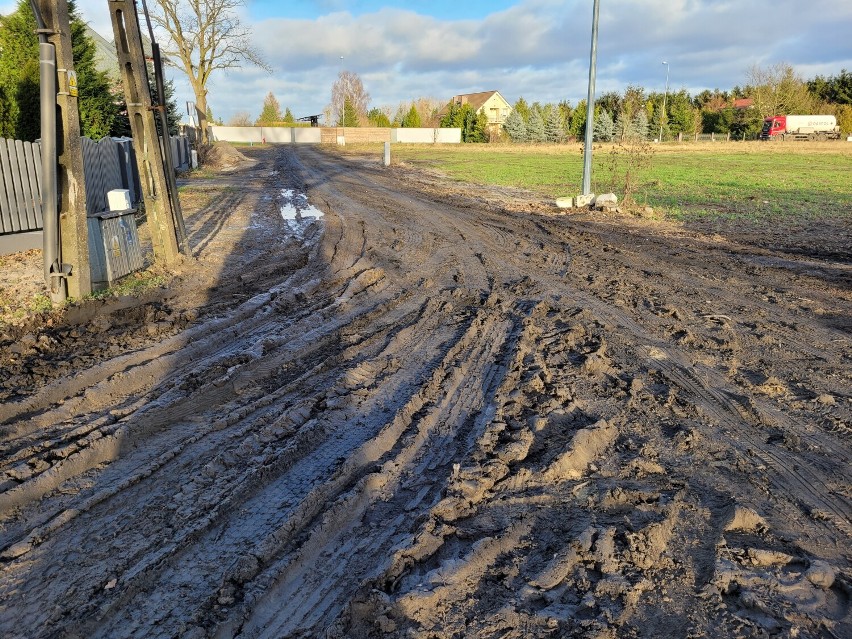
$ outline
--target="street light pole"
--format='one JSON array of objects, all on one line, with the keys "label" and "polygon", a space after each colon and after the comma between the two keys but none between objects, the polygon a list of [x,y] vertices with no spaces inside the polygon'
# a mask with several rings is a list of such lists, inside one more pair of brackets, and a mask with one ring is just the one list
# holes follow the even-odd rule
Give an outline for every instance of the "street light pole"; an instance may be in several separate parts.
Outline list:
[{"label": "street light pole", "polygon": [[666,80],[665,87],[664,98],[661,115],[660,116],[660,129],[659,142],[662,143],[663,125],[663,120],[665,116],[666,102],[668,88],[669,78],[669,73],[670,65],[666,60],[661,63],[666,66]]},{"label": "street light pole", "polygon": [[589,77],[585,134],[584,149],[584,164],[582,190],[582,195],[589,195],[591,191],[591,179],[592,147],[594,108],[595,84],[598,28],[599,14],[599,0],[594,0],[591,44]]},{"label": "street light pole", "polygon": [[[340,116],[341,118],[342,134],[345,139],[345,92],[341,83],[341,109]],[[343,64],[344,56],[342,55],[340,56],[341,66],[341,76],[338,81],[342,80]]]}]

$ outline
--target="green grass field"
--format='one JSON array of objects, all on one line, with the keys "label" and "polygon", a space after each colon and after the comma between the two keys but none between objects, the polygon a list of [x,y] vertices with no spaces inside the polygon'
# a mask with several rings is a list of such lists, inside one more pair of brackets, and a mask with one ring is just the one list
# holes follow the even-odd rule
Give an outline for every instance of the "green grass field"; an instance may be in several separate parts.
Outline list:
[{"label": "green grass field", "polygon": [[[655,146],[648,167],[639,171],[634,198],[640,204],[660,209],[672,218],[684,220],[706,217],[734,219],[770,220],[774,218],[814,218],[852,215],[852,143],[716,143]],[[556,146],[472,145],[393,145],[393,162],[405,162],[434,168],[457,180],[525,188],[550,198],[580,193],[583,163],[581,144]],[[599,193],[612,191],[622,197],[624,159],[614,169],[610,145],[596,145],[593,155],[593,191]]]}]

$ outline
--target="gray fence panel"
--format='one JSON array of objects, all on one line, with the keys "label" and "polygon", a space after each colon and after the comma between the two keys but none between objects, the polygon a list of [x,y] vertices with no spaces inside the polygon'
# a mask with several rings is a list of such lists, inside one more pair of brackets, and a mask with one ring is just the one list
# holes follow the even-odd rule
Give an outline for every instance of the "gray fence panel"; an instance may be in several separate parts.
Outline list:
[{"label": "gray fence panel", "polygon": [[116,155],[118,159],[118,167],[122,185],[121,187],[130,191],[131,202],[135,205],[141,200],[141,190],[139,174],[131,138],[115,139],[116,145]]},{"label": "gray fence panel", "polygon": [[38,180],[31,179],[30,168],[34,166],[33,147],[32,143],[15,140],[5,140],[4,149],[0,152],[4,187],[6,193],[5,200],[9,207],[8,215],[4,215],[4,232],[16,232],[34,230],[38,228],[38,221],[40,217],[40,193],[32,188],[38,188]]},{"label": "gray fence panel", "polygon": [[13,202],[15,213],[12,217],[13,230],[16,231],[26,230],[25,222],[26,218],[26,205],[22,190],[21,177],[19,172],[18,153],[16,141],[10,141],[7,147],[11,178],[11,193],[10,198]]},{"label": "gray fence panel", "polygon": [[[41,207],[41,190],[42,184],[40,146],[33,143],[0,138],[0,234],[7,234],[39,230],[43,227]],[[92,214],[108,210],[107,192],[114,189],[128,189],[134,206],[142,200],[140,177],[131,138],[118,139],[104,138],[99,143],[82,137],[82,145],[87,196],[87,214]],[[174,153],[176,168],[183,170],[189,167],[190,148],[189,139],[185,136],[170,137],[170,146]]]},{"label": "gray fence panel", "polygon": [[21,190],[24,200],[24,211],[21,220],[22,227],[28,229],[38,228],[38,216],[41,206],[40,192],[34,174],[32,143],[15,140],[18,164],[21,180]]},{"label": "gray fence panel", "polygon": [[35,224],[34,229],[39,229],[43,227],[43,221],[41,201],[41,185],[42,185],[40,144],[30,144],[31,154],[28,155],[28,172],[33,200],[35,204]]},{"label": "gray fence panel", "polygon": [[125,188],[121,170],[118,164],[119,155],[117,149],[118,143],[110,138],[104,138],[97,143],[83,137],[83,147],[84,165],[87,193],[87,214],[92,214],[109,210],[107,194],[110,190]]},{"label": "gray fence panel", "polygon": [[0,232],[5,233],[10,233],[14,231],[13,220],[13,215],[17,216],[16,207],[14,200],[14,195],[11,189],[12,181],[7,149],[8,141],[0,137]]}]

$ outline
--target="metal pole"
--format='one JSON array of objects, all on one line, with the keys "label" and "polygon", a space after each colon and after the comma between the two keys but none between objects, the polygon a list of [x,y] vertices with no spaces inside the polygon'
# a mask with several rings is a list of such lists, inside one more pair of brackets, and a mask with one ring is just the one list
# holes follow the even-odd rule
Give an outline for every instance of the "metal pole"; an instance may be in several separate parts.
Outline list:
[{"label": "metal pole", "polygon": [[670,65],[666,60],[661,63],[666,66],[666,81],[665,86],[664,99],[662,107],[662,111],[660,115],[660,129],[659,142],[662,143],[663,139],[662,137],[663,133],[663,123],[666,113],[666,102],[668,86],[669,78],[669,73]]},{"label": "metal pole", "polygon": [[592,29],[590,59],[589,79],[587,103],[586,125],[584,147],[584,165],[582,191],[584,195],[589,195],[591,191],[592,142],[593,131],[596,65],[599,12],[599,0],[594,0]]},{"label": "metal pole", "polygon": [[[343,90],[343,86],[341,83],[341,111],[340,118],[341,116],[342,135],[345,141],[345,93]],[[341,75],[338,80],[342,80],[343,64],[344,56],[340,55],[341,67]]]},{"label": "metal pole", "polygon": [[66,293],[65,282],[59,277],[53,277],[53,273],[60,273],[60,245],[57,189],[56,102],[56,75],[55,50],[52,44],[44,42],[39,44],[40,56],[40,73],[41,139],[42,189],[43,252],[45,282],[53,302],[65,301]]},{"label": "metal pole", "polygon": [[48,32],[35,0],[30,4],[36,17],[39,33],[40,93],[40,144],[42,177],[41,182],[41,209],[42,215],[44,280],[53,302],[62,302],[66,297],[66,287],[63,279],[52,275],[61,271],[58,205],[56,122],[56,75],[55,46],[47,41]]}]

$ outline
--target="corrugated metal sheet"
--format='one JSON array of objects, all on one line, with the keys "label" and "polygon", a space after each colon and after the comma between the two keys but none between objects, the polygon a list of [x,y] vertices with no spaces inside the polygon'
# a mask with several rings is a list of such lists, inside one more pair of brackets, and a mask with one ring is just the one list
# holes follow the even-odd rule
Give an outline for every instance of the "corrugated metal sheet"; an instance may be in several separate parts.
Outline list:
[{"label": "corrugated metal sheet", "polygon": [[144,265],[134,214],[131,212],[126,214],[108,213],[88,219],[91,272],[93,288],[97,290],[107,287],[128,274],[142,269]]}]

